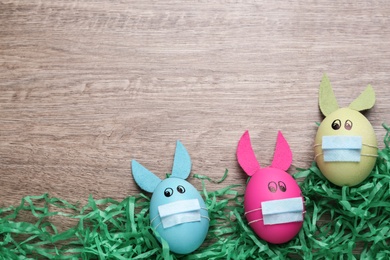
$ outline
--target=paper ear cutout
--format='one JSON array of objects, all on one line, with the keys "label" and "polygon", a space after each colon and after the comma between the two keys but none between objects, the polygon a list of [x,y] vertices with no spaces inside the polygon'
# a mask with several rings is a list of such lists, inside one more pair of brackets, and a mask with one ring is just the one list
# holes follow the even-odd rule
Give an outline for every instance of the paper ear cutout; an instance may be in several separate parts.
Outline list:
[{"label": "paper ear cutout", "polygon": [[135,160],[132,160],[132,174],[136,182],[140,187],[142,189],[148,192],[153,193],[158,184],[162,181],[162,180],[143,166]]},{"label": "paper ear cutout", "polygon": [[257,160],[252,147],[250,139],[249,133],[250,132],[246,131],[245,132],[240,139],[238,145],[236,153],[238,162],[239,164],[242,168],[247,174],[247,175],[251,176],[256,173],[260,169],[260,165]]},{"label": "paper ear cutout", "polygon": [[320,85],[319,94],[319,106],[322,113],[325,117],[327,116],[338,109],[339,109],[339,106],[330,83],[329,79],[326,74],[324,74]]},{"label": "paper ear cutout", "polygon": [[[247,175],[251,176],[261,169],[259,162],[257,160],[250,141],[249,132],[245,131],[239,141],[236,153],[238,162]],[[272,168],[276,168],[285,171],[289,168],[292,162],[292,153],[290,148],[286,140],[279,130],[278,134],[274,156],[271,166]]]},{"label": "paper ear cutout", "polygon": [[[337,101],[332,88],[329,79],[325,73],[320,84],[319,99],[319,105],[321,111],[325,117],[339,108]],[[375,103],[375,94],[374,90],[371,85],[368,85],[366,89],[348,106],[349,108],[357,111],[361,111],[369,109],[373,107]]]},{"label": "paper ear cutout", "polygon": [[366,89],[349,105],[349,108],[354,110],[359,111],[367,110],[373,107],[375,103],[375,94],[374,90],[371,85],[368,85]]},{"label": "paper ear cutout", "polygon": [[[135,160],[132,160],[132,165],[131,163],[133,177],[136,182],[140,187],[142,189],[148,192],[153,193],[155,189],[162,180],[143,166]],[[177,141],[171,177],[175,177],[185,179],[189,176],[191,169],[191,160],[189,155],[187,151],[181,142]]]},{"label": "paper ear cutout", "polygon": [[281,132],[282,131],[278,131],[278,134],[276,144],[273,161],[272,162],[271,167],[280,169],[284,171],[288,171],[286,170],[291,166],[292,160],[292,153],[289,145],[284,137]]},{"label": "paper ear cutout", "polygon": [[176,147],[173,165],[172,170],[172,177],[177,177],[182,179],[186,179],[189,175],[191,170],[191,160],[189,155],[183,144],[179,141],[176,142]]}]

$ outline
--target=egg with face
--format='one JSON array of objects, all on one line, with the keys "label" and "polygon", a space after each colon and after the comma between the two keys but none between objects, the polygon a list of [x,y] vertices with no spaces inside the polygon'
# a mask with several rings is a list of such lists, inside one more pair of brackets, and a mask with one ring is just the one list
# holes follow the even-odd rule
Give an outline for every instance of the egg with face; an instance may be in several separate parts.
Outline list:
[{"label": "egg with face", "polygon": [[158,235],[157,238],[161,243],[161,238],[168,243],[170,251],[180,254],[188,254],[199,248],[206,238],[210,221],[207,208],[205,203],[199,192],[188,182],[185,179],[189,176],[191,168],[191,161],[188,153],[182,144],[178,140],[174,160],[171,177],[162,180],[133,159],[132,163],[132,171],[134,179],[139,186],[144,190],[153,193],[150,204],[150,225]]},{"label": "egg with face", "polygon": [[190,183],[180,178],[171,177],[161,182],[156,188],[152,196],[150,206],[150,215],[151,225],[168,243],[171,251],[180,254],[187,254],[193,252],[202,244],[206,237],[209,226],[209,217],[206,205],[199,193]]},{"label": "egg with face", "polygon": [[[336,101],[328,79],[325,74],[320,87],[320,108],[325,116],[318,129],[316,134],[314,147],[315,155],[315,160],[323,175],[332,183],[339,186],[356,186],[367,178],[375,165],[377,156],[377,142],[375,133],[371,124],[365,116],[358,111],[370,109],[375,104],[375,95],[370,85],[348,108],[339,108]],[[321,95],[326,95],[322,98]]]},{"label": "egg with face", "polygon": [[288,242],[296,236],[302,227],[304,215],[304,200],[300,189],[296,181],[286,171],[292,163],[292,153],[283,135],[279,132],[273,161],[270,167],[261,168],[255,156],[251,145],[248,131],[246,131],[240,139],[237,149],[237,158],[240,165],[247,174],[251,177],[245,190],[244,201],[245,216],[249,225],[260,238],[270,243],[276,244],[280,244]]}]

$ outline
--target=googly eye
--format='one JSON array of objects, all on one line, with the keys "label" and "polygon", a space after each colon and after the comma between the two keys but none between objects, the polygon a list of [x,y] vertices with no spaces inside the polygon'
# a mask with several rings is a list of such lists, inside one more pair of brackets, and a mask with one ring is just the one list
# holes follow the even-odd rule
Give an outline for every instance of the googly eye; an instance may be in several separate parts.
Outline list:
[{"label": "googly eye", "polygon": [[173,189],[171,188],[166,188],[164,191],[164,195],[167,197],[169,197],[173,195]]},{"label": "googly eye", "polygon": [[333,121],[331,127],[333,128],[331,129],[337,130],[341,128],[341,121],[338,119],[337,119]]},{"label": "googly eye", "polygon": [[177,186],[177,191],[182,194],[185,193],[185,189],[182,185],[178,185],[180,186]]},{"label": "googly eye", "polygon": [[268,183],[268,188],[270,192],[275,193],[277,190],[277,186],[276,182],[272,181]]},{"label": "googly eye", "polygon": [[279,181],[278,184],[280,191],[285,192],[287,188],[285,183],[281,181]]},{"label": "googly eye", "polygon": [[353,121],[347,120],[346,121],[344,126],[346,130],[351,130],[353,125],[352,122]]}]

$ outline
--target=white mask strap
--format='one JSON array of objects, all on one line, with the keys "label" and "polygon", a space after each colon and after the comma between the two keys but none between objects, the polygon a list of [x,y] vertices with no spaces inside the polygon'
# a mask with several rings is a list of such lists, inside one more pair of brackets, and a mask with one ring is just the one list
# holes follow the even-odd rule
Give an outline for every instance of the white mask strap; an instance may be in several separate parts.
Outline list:
[{"label": "white mask strap", "polygon": [[293,198],[277,200],[266,201],[261,203],[262,207],[245,212],[245,216],[248,214],[258,211],[262,211],[263,218],[255,219],[247,223],[250,225],[259,221],[263,221],[265,225],[280,224],[284,223],[297,222],[303,221],[303,215],[307,212],[303,210],[303,205],[304,203],[302,197]]},{"label": "white mask strap", "polygon": [[210,220],[207,216],[201,216],[201,209],[206,210],[207,212],[207,208],[201,207],[198,199],[191,199],[189,200],[182,200],[169,203],[158,206],[158,215],[151,219],[151,226],[158,217],[162,220],[154,227],[156,230],[161,223],[165,229],[179,224],[191,222],[196,222],[201,221],[201,217]]},{"label": "white mask strap", "polygon": [[[210,218],[207,216],[201,215],[200,217],[205,219],[209,221],[210,223]],[[162,224],[161,220],[154,228],[154,229],[158,230],[156,229]],[[152,223],[156,218],[157,220],[158,215],[151,220],[151,225]],[[203,207],[201,208],[207,211],[207,208],[203,208]]]},{"label": "white mask strap", "polygon": [[[362,143],[362,146],[378,149],[378,147],[377,146],[368,144]],[[360,154],[360,156],[371,157],[378,157],[378,155],[376,154]],[[314,160],[316,160],[319,156],[323,155],[323,153],[319,153],[315,155]],[[322,146],[322,143],[318,144],[316,144],[315,143],[314,148],[320,146]]]}]

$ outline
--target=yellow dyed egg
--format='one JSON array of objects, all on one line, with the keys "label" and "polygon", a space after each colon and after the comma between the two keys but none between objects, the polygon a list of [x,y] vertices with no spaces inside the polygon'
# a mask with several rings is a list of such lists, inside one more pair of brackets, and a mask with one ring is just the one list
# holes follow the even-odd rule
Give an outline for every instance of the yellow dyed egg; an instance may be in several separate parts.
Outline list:
[{"label": "yellow dyed egg", "polygon": [[320,84],[319,99],[319,107],[325,118],[320,125],[316,134],[314,147],[315,155],[315,160],[323,175],[331,182],[339,186],[353,186],[357,185],[366,179],[375,165],[378,151],[376,138],[374,130],[371,124],[368,120],[360,111],[368,110],[374,106],[375,102],[375,93],[373,89],[370,85],[354,100],[345,108],[340,108],[338,104],[328,77],[324,75]]},{"label": "yellow dyed egg", "polygon": [[315,160],[323,175],[331,182],[339,186],[354,186],[360,183],[366,179],[375,165],[377,154],[377,142],[374,130],[369,121],[360,112],[347,108],[340,108],[329,115],[323,120],[318,130],[316,135],[314,148],[315,152]]}]

